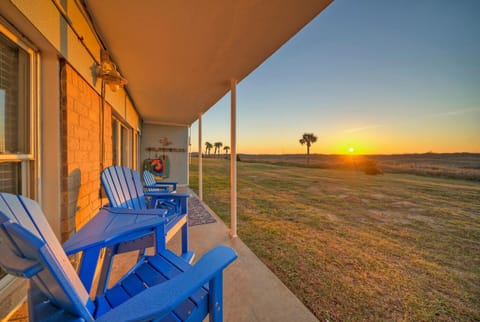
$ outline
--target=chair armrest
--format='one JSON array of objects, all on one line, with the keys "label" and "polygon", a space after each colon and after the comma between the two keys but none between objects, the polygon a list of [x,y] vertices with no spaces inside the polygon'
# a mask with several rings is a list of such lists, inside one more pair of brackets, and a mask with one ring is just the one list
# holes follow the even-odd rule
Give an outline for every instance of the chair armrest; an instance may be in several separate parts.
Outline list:
[{"label": "chair armrest", "polygon": [[144,194],[151,199],[149,207],[156,208],[163,207],[159,203],[164,205],[168,209],[173,210],[174,208],[175,213],[182,214],[187,214],[188,204],[188,200],[191,196],[190,194],[174,193],[155,193],[150,192]]},{"label": "chair armrest", "polygon": [[166,193],[170,193],[170,190],[168,186],[167,185],[163,185],[155,184],[153,185],[145,185],[143,186],[144,190],[149,191],[148,189],[154,189],[161,190],[163,191],[158,191],[156,192]]},{"label": "chair armrest", "polygon": [[168,213],[168,211],[164,209],[136,209],[124,208],[106,207],[101,208],[104,209],[111,213],[116,214],[123,214],[144,215],[155,215],[165,217]]},{"label": "chair armrest", "polygon": [[171,311],[190,296],[194,292],[219,274],[232,262],[237,258],[237,254],[231,248],[224,246],[218,246],[206,254],[190,269],[163,283],[148,289],[142,292],[100,317],[97,321],[144,320],[160,319]]},{"label": "chair armrest", "polygon": [[10,252],[6,252],[6,253],[2,251],[2,257],[4,257],[2,265],[3,269],[10,274],[18,277],[29,278],[35,275],[43,269],[42,265],[36,261],[25,258],[22,258],[14,255]]},{"label": "chair armrest", "polygon": [[[2,257],[0,261],[0,265],[4,270],[10,274],[18,277],[29,278],[35,275],[43,269],[42,265],[36,260],[22,257],[14,253],[10,248],[6,246],[4,242],[0,242],[0,252]],[[37,248],[43,247],[43,243],[37,241],[36,239],[29,236],[30,234],[21,229],[18,229],[19,225],[15,223],[16,224],[11,224],[12,229],[16,231],[20,236],[33,242]]]},{"label": "chair armrest", "polygon": [[177,183],[178,182],[164,181],[157,181],[156,184],[161,185],[175,185],[176,187]]},{"label": "chair armrest", "polygon": [[148,207],[154,208],[158,208],[158,201],[160,200],[164,205],[165,203],[166,208],[171,210],[179,214],[187,214],[188,200],[191,196],[190,194],[178,193],[163,193],[147,192],[143,195],[151,200]]},{"label": "chair armrest", "polygon": [[160,186],[172,186],[173,190],[176,190],[177,186],[177,182],[163,181],[158,181],[151,185],[147,185],[144,187],[153,188]]},{"label": "chair armrest", "polygon": [[172,193],[152,192],[146,192],[143,194],[147,197],[157,198],[168,199],[186,199],[192,196],[190,194],[178,193]]},{"label": "chair armrest", "polygon": [[[154,231],[158,227],[163,226],[178,216],[176,214],[169,216],[158,215],[159,211],[158,209],[149,210],[144,213],[151,212],[152,216],[140,215],[137,210],[131,211],[131,209],[122,209],[123,212],[117,208],[119,212],[115,213],[110,212],[111,209],[103,209],[68,240],[62,245],[65,251],[68,255],[94,248],[101,248],[111,246],[123,241],[134,240]],[[164,210],[160,208],[160,212],[163,214]]]},{"label": "chair armrest", "polygon": [[156,182],[157,185],[167,185],[172,186],[173,190],[176,191],[177,187],[177,182],[163,181],[159,181],[161,182]]}]

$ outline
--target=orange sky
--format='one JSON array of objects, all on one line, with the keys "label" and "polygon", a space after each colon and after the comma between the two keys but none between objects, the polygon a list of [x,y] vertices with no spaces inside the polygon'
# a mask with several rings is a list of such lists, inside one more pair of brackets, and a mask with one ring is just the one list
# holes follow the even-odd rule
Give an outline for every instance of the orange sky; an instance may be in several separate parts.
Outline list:
[{"label": "orange sky", "polygon": [[[345,0],[334,2],[299,33],[237,86],[238,153],[306,153],[298,141],[304,132],[313,133],[319,138],[310,152],[321,154],[344,154],[352,146],[358,154],[381,154],[443,152],[480,152],[480,18],[480,1],[410,1],[407,6],[401,1],[362,1]],[[228,94],[203,116],[203,140],[229,145],[230,98]],[[197,150],[197,128],[195,123],[192,127],[193,150]]]}]

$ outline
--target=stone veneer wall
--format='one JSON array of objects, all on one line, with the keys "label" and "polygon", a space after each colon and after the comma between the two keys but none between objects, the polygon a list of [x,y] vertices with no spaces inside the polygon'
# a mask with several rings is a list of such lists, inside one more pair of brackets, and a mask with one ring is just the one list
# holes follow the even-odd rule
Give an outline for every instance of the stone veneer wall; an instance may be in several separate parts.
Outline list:
[{"label": "stone veneer wall", "polygon": [[[101,151],[101,116],[102,100],[100,95],[68,64],[64,62],[61,65],[61,88],[60,95],[61,99],[62,167],[62,176],[61,235],[62,241],[66,240],[97,213],[103,202],[100,195]],[[106,102],[104,110],[104,167],[112,164],[112,134],[111,122],[112,108]]]}]

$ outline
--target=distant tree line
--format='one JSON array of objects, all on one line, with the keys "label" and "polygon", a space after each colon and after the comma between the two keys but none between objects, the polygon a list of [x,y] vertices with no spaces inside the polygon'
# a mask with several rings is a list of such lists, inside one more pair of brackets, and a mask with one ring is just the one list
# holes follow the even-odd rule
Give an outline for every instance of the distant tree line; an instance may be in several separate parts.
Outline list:
[{"label": "distant tree line", "polygon": [[227,155],[230,149],[230,147],[228,146],[223,146],[223,143],[221,142],[217,142],[213,143],[213,144],[207,141],[206,143],[205,141],[205,156],[212,157],[211,151],[213,147],[214,148],[213,157],[220,157],[222,148],[223,147],[225,157]]}]

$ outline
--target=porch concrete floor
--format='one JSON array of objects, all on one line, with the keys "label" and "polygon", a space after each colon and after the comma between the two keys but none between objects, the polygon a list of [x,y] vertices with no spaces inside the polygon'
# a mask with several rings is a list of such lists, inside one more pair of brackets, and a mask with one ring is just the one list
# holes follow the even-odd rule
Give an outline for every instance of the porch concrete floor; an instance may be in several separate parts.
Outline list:
[{"label": "porch concrete floor", "polygon": [[[300,322],[319,321],[303,304],[259,259],[238,237],[231,240],[229,230],[222,220],[211,211],[217,222],[189,227],[189,248],[195,252],[194,263],[206,252],[218,245],[226,245],[231,247],[238,253],[238,258],[224,271],[224,321],[228,322],[283,321],[296,321]],[[125,261],[132,259],[119,255],[119,260],[115,260],[113,269],[120,277],[129,266]],[[178,253],[180,249],[180,234],[176,234],[168,244],[169,248]],[[179,191],[193,193],[185,188],[179,188]],[[116,276],[112,274],[112,280],[116,280]]]},{"label": "porch concrete floor", "polygon": [[[189,227],[189,245],[196,255],[195,259],[199,259],[207,251],[218,245],[226,245],[232,247],[238,254],[237,260],[230,265],[224,273],[224,320],[228,322],[279,321],[319,321],[303,304],[260,260],[239,238],[230,238],[228,228],[218,216],[214,215],[217,221],[213,223]],[[175,236],[171,244],[172,250],[180,244],[180,236]]]}]

